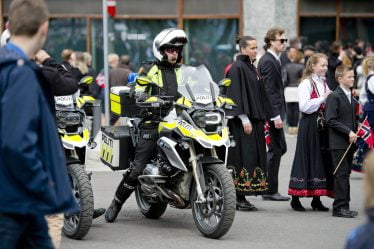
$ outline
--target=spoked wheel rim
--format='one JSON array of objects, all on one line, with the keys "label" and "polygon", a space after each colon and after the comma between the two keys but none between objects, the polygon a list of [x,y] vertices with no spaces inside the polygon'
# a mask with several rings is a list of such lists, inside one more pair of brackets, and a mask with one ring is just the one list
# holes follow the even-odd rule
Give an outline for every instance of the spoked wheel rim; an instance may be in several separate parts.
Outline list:
[{"label": "spoked wheel rim", "polygon": [[206,186],[207,190],[203,194],[206,199],[206,203],[199,203],[195,201],[194,203],[194,207],[196,211],[196,215],[197,221],[201,227],[205,230],[214,230],[221,223],[223,214],[224,206],[224,192],[222,183],[219,177],[213,172],[209,171],[205,176],[206,182]]},{"label": "spoked wheel rim", "polygon": [[149,209],[151,206],[145,197],[142,190],[141,189],[140,185],[137,190],[139,195],[138,205],[142,206],[140,207],[144,209]]}]

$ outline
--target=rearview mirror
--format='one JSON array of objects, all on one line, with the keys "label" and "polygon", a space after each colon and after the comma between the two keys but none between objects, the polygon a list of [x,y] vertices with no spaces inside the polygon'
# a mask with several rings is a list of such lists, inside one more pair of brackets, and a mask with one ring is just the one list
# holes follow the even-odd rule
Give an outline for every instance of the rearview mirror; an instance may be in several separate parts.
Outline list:
[{"label": "rearview mirror", "polygon": [[78,84],[80,85],[83,84],[87,84],[87,85],[91,84],[94,80],[92,76],[86,76],[84,77],[80,80]]},{"label": "rearview mirror", "polygon": [[142,76],[136,78],[137,85],[138,84],[141,86],[146,86],[152,84],[152,81],[149,79],[145,77],[140,77]]},{"label": "rearview mirror", "polygon": [[224,86],[225,87],[229,87],[231,84],[231,79],[227,78],[225,78],[221,80],[218,85],[221,87]]}]

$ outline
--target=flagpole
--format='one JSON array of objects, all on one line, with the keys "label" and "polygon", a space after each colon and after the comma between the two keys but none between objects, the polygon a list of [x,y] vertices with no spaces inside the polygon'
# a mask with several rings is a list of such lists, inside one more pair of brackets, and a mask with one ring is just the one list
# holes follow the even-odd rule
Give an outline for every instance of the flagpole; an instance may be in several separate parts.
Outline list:
[{"label": "flagpole", "polygon": [[354,142],[350,143],[348,147],[340,160],[333,174],[334,175],[335,175],[341,164],[346,155],[351,147],[353,143]]},{"label": "flagpole", "polygon": [[[341,164],[346,155],[351,147],[353,143],[354,142],[351,142],[343,155],[338,164],[334,172],[333,171],[333,175],[335,175]],[[362,127],[362,126],[365,121],[365,119],[360,125],[360,126],[356,133],[356,137],[358,134],[358,133]]]},{"label": "flagpole", "polygon": [[105,111],[105,125],[110,125],[109,106],[109,76],[108,55],[108,17],[107,4],[107,0],[103,0],[103,45],[104,55],[103,53],[104,59],[104,80],[105,84],[104,91],[104,104],[105,108],[104,113]]}]

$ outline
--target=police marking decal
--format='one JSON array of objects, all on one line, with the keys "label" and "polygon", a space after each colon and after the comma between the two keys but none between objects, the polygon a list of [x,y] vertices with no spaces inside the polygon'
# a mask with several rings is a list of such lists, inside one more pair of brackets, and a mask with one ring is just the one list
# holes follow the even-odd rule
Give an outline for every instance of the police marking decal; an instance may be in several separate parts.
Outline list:
[{"label": "police marking decal", "polygon": [[181,120],[176,123],[181,126],[186,129],[186,130],[191,131],[194,129],[192,125],[189,124],[183,120]]}]

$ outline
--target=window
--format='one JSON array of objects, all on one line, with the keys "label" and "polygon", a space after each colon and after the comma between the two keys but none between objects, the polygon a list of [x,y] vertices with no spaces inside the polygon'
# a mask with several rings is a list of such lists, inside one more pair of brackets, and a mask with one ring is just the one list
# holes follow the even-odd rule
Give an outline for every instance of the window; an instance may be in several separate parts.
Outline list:
[{"label": "window", "polygon": [[[166,28],[177,27],[177,21],[175,20],[111,20],[109,24],[109,53],[115,52],[120,56],[126,54],[131,56],[131,65],[136,72],[143,62],[147,60],[154,60],[152,49],[153,38],[162,30]],[[91,44],[93,57],[97,59],[93,63],[98,71],[103,67],[104,62],[103,59],[103,41],[102,19],[97,19],[92,22],[92,27],[91,31],[92,35]]]},{"label": "window", "polygon": [[238,23],[237,19],[206,19],[204,20],[187,20],[184,24],[184,28],[189,38],[189,44],[187,47],[185,55],[185,63],[188,64],[197,66],[201,64],[205,64],[211,73],[213,79],[217,82],[222,79],[225,66],[233,61],[232,60],[235,50],[235,37],[238,33]]},{"label": "window", "polygon": [[336,20],[335,18],[320,18],[304,17],[300,19],[300,35],[306,39],[304,44],[313,45],[317,47],[322,51],[320,52],[327,52],[329,44],[335,40],[335,36]]},{"label": "window", "polygon": [[76,18],[70,18],[68,19],[51,19],[49,23],[49,28],[47,40],[44,49],[54,58],[58,61],[61,59],[60,55],[62,50],[67,48],[72,49],[78,51],[86,51],[86,19]]},{"label": "window", "polygon": [[353,43],[357,38],[363,39],[362,40],[370,42],[372,45],[374,42],[374,18],[341,18],[340,21],[340,39],[345,43],[349,42]]}]

